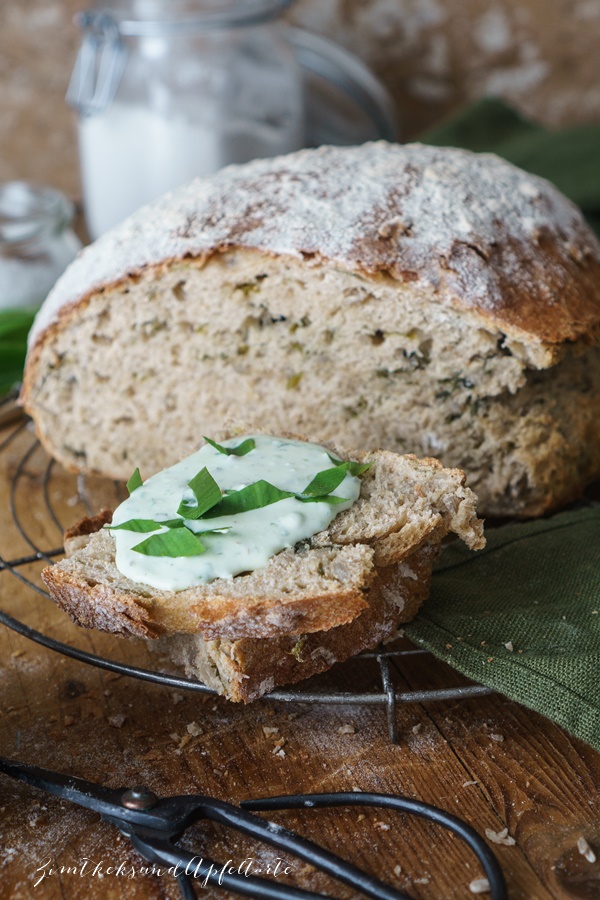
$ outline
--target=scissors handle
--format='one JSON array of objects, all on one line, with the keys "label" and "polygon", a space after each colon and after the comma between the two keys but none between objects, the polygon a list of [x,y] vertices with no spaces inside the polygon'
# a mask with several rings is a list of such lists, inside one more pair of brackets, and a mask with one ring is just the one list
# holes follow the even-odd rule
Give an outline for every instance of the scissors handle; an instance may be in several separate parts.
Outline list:
[{"label": "scissors handle", "polygon": [[269,900],[305,900],[322,895],[241,872],[228,863],[224,866],[179,848],[174,842],[192,824],[201,819],[209,819],[297,857],[375,900],[411,900],[408,895],[389,886],[314,843],[249,811],[346,806],[371,806],[389,808],[416,815],[441,825],[460,837],[478,857],[490,884],[491,900],[507,900],[506,882],[494,854],[478,833],[462,820],[433,806],[402,796],[358,792],[291,795],[243,801],[240,807],[201,795],[186,795],[161,799],[146,790],[151,803],[133,807],[124,789],[111,789],[71,776],[21,764],[0,756],[0,771],[17,779],[98,812],[130,839],[133,845],[146,859],[174,868],[184,900],[195,898],[194,879],[244,895]]},{"label": "scissors handle", "polygon": [[[353,887],[374,900],[411,900],[408,896],[366,873],[316,844],[273,822],[267,821],[230,804],[214,800],[204,810],[205,817],[255,838],[281,850],[286,851],[318,868],[327,874]],[[246,808],[256,801],[246,801],[240,805]]]},{"label": "scissors handle", "polygon": [[222,865],[208,858],[201,858],[168,842],[164,838],[142,837],[130,833],[129,837],[134,848],[146,859],[173,868],[178,867],[183,870],[177,876],[180,889],[184,900],[196,900],[196,895],[192,886],[195,881],[203,887],[219,887],[249,897],[267,900],[312,900],[323,895],[286,885],[276,883],[270,880],[236,871],[230,872],[231,864]]},{"label": "scissors handle", "polygon": [[484,870],[490,885],[490,900],[508,900],[507,886],[501,869],[493,853],[482,837],[468,824],[455,816],[431,805],[402,796],[360,792],[319,793],[317,794],[285,795],[242,801],[241,806],[246,809],[261,811],[306,808],[322,808],[346,806],[363,806],[388,808],[415,815],[436,823],[451,831],[464,841],[476,855]]}]

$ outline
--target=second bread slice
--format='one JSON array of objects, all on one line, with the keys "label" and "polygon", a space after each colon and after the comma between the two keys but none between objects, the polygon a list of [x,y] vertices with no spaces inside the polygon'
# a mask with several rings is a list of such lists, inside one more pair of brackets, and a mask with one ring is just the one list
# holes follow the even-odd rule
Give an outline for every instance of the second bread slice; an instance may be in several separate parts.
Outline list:
[{"label": "second bread slice", "polygon": [[328,528],[304,542],[271,558],[264,569],[177,592],[157,590],[124,577],[115,566],[115,538],[101,526],[110,519],[110,512],[84,521],[67,533],[65,542],[68,558],[44,570],[42,576],[56,602],[79,624],[125,636],[161,639],[160,646],[191,673],[234,700],[251,700],[278,684],[297,681],[394,635],[399,624],[411,620],[428,592],[432,566],[443,537],[453,531],[475,550],[483,546],[482,522],[475,515],[476,496],[464,485],[464,473],[443,468],[438,461],[378,451],[340,455],[372,465],[362,479],[360,496],[351,508],[339,514]]}]

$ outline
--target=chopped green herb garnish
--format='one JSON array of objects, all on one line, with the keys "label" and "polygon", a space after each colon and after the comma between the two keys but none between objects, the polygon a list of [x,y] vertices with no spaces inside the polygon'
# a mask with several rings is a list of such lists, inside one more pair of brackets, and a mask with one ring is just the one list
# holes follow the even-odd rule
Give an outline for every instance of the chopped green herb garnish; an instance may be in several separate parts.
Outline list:
[{"label": "chopped green herb garnish", "polygon": [[285,499],[296,496],[293,492],[284,491],[264,480],[260,480],[238,491],[234,491],[224,496],[219,503],[208,511],[202,518],[212,518],[225,515],[232,515],[264,507]]},{"label": "chopped green herb garnish", "polygon": [[211,535],[217,535],[226,534],[230,531],[232,526],[223,526],[218,528],[210,529],[204,529],[200,531],[194,531],[190,528],[189,530],[194,534],[198,536]]},{"label": "chopped green herb garnish", "polygon": [[[211,529],[195,532],[185,525],[185,519],[192,520],[207,519],[238,514],[271,505],[285,499],[294,497],[302,503],[322,502],[332,505],[344,503],[348,499],[331,493],[341,484],[348,473],[356,477],[368,470],[371,464],[362,464],[352,461],[343,461],[329,456],[334,466],[318,473],[301,493],[285,491],[262,479],[239,490],[224,494],[206,467],[200,470],[188,483],[197,502],[182,500],[177,511],[180,518],[161,521],[150,519],[131,519],[119,525],[107,526],[110,530],[120,530],[143,533],[148,533],[164,528],[169,530],[153,535],[133,548],[137,552],[145,555],[174,557],[198,555],[206,550],[199,539],[199,535],[225,533],[229,529]],[[205,437],[206,442],[227,455],[244,455],[254,449],[256,443],[250,437],[235,448],[226,448]],[[127,484],[130,494],[143,484],[139,471],[137,467]]]},{"label": "chopped green herb garnish", "polygon": [[303,490],[302,495],[319,496],[329,494],[338,487],[345,478],[347,469],[345,462],[344,464],[323,470],[316,475],[307,487]]},{"label": "chopped green herb garnish", "polygon": [[197,501],[195,505],[183,499],[177,511],[178,514],[188,519],[198,519],[202,516],[209,510],[221,501],[222,497],[222,492],[218,485],[206,467],[205,467],[187,484],[192,490]]},{"label": "chopped green herb garnish", "polygon": [[[360,474],[370,468],[370,464],[362,465],[351,461],[347,462],[339,461],[334,467],[319,472],[306,488],[300,494],[282,490],[264,480],[260,480],[240,490],[227,494],[215,505],[202,514],[202,518],[211,518],[228,515],[233,515],[264,507],[288,498],[294,497],[302,502],[324,502],[334,505],[345,502],[347,498],[335,496],[331,492],[339,486],[351,469]],[[183,503],[179,510],[181,515]]]},{"label": "chopped green herb garnish", "polygon": [[348,466],[347,470],[352,476],[359,477],[367,471],[372,467],[372,463],[365,463],[361,464],[354,461],[349,461],[345,464]]},{"label": "chopped green herb garnish", "polygon": [[144,533],[155,531],[162,527],[175,528],[183,526],[184,523],[182,519],[169,520],[160,522],[149,519],[131,519],[119,525],[111,525],[107,526],[109,530],[123,530]]},{"label": "chopped green herb garnish", "polygon": [[348,473],[356,477],[370,468],[371,464],[360,464],[353,461],[339,461],[329,457],[336,466],[319,472],[298,498],[307,502],[308,498],[313,498],[318,501],[329,502],[343,502],[345,498],[334,498],[330,501],[324,500],[324,495],[328,495],[340,485]]},{"label": "chopped green herb garnish", "polygon": [[341,497],[331,494],[326,495],[312,496],[296,495],[296,498],[303,503],[320,502],[324,502],[332,505],[336,505],[340,503],[347,502],[348,498]]},{"label": "chopped green herb garnish", "polygon": [[196,556],[204,552],[206,548],[194,534],[186,528],[179,528],[152,535],[131,549],[143,555],[155,557],[170,557],[174,558]]},{"label": "chopped green herb garnish", "polygon": [[133,492],[133,491],[142,486],[143,482],[140,473],[139,468],[136,468],[134,472],[128,481],[126,486],[130,496]]},{"label": "chopped green herb garnish", "polygon": [[329,458],[334,464],[336,467],[340,467],[344,466],[351,475],[358,477],[368,470],[372,467],[372,463],[367,463],[361,464],[351,460],[347,461],[340,460],[334,457],[330,454],[328,454]]},{"label": "chopped green herb garnish", "polygon": [[219,444],[205,436],[204,435],[204,440],[219,452],[225,455],[243,456],[255,448],[255,441],[251,438],[246,439],[240,444],[233,448],[229,448]]}]

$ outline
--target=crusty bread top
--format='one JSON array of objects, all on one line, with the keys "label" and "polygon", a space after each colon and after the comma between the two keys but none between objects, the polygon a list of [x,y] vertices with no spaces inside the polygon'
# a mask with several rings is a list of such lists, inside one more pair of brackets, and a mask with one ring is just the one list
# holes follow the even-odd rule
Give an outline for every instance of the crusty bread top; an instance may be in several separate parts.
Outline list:
[{"label": "crusty bread top", "polygon": [[95,292],[151,267],[182,258],[205,259],[226,248],[243,247],[305,259],[308,265],[328,262],[370,276],[413,281],[434,292],[441,302],[471,311],[510,334],[534,342],[558,343],[583,337],[596,340],[600,329],[600,244],[575,206],[547,181],[524,172],[493,155],[420,145],[397,145],[378,142],[351,148],[323,147],[225,169],[211,178],[196,180],[145,207],[83,251],[59,281],[42,308],[30,336],[30,346],[59,318],[62,310]]},{"label": "crusty bread top", "polygon": [[177,633],[200,633],[206,638],[271,637],[277,635],[325,630],[354,620],[368,604],[364,595],[382,567],[402,562],[425,543],[438,544],[445,535],[453,531],[475,550],[484,546],[483,523],[475,516],[475,494],[464,486],[463,472],[444,468],[435,460],[423,460],[382,451],[342,455],[371,463],[373,467],[361,477],[361,495],[352,507],[336,516],[329,528],[294,549],[285,550],[270,559],[265,568],[228,579],[221,578],[180,592],[162,591],[131,581],[115,567],[115,538],[101,526],[108,520],[106,514],[84,522],[64,535],[69,558],[43,570],[42,577],[56,601],[81,624],[123,634],[151,637]]}]

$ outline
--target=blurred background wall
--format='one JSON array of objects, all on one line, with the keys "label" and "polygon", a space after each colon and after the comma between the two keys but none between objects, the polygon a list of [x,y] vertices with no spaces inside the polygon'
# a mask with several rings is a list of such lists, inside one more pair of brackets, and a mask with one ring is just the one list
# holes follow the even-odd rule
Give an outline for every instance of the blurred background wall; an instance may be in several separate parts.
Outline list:
[{"label": "blurred background wall", "polygon": [[[362,57],[388,87],[397,105],[404,140],[410,138],[470,100],[486,94],[499,95],[529,115],[551,126],[600,120],[600,0],[298,0],[288,17],[294,24],[323,33]],[[79,186],[73,114],[64,105],[64,96],[80,35],[72,23],[73,12],[86,6],[85,0],[0,0],[0,180],[27,178],[54,185],[77,198]]]}]

